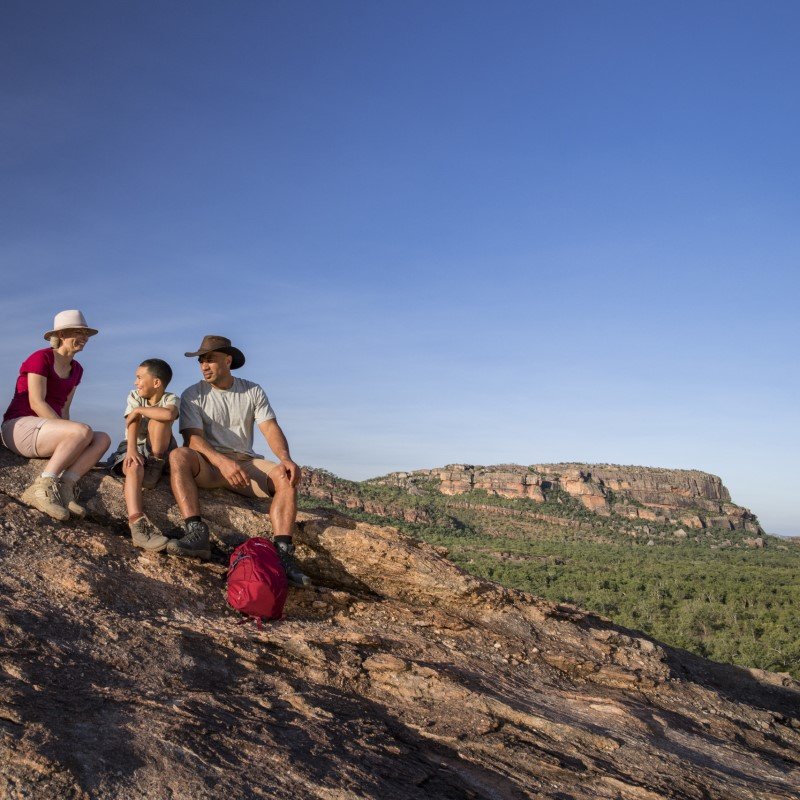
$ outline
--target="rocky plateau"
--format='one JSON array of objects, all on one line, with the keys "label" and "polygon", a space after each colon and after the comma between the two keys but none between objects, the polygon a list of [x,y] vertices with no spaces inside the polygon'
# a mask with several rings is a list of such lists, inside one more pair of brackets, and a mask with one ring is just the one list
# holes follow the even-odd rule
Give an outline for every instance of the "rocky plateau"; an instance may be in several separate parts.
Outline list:
[{"label": "rocky plateau", "polygon": [[[464,574],[439,550],[397,532],[324,509],[300,513],[296,534],[299,558],[316,587],[291,592],[284,619],[259,628],[238,621],[223,599],[227,553],[238,541],[269,530],[264,505],[220,491],[203,493],[204,513],[214,533],[213,559],[200,564],[137,550],[130,543],[120,483],[98,470],[83,481],[90,518],[61,525],[19,503],[19,496],[42,462],[27,462],[2,450],[0,465],[0,797],[59,799],[319,798],[323,800],[446,798],[585,800],[790,800],[800,796],[800,685],[788,676],[712,663],[571,606],[559,605]],[[610,468],[551,467],[535,472],[506,469],[502,478],[455,466],[433,476],[447,491],[492,480],[501,491],[547,491],[546,482],[583,484],[615,497],[627,493],[649,509],[670,498],[669,509],[697,508],[696,499],[707,499],[710,514],[728,515],[729,496],[719,481],[701,473],[637,476]],[[177,523],[177,508],[164,481],[145,496],[148,513],[159,526]]]},{"label": "rocky plateau", "polygon": [[[494,496],[511,499],[527,499],[541,504],[555,491],[560,490],[574,498],[590,511],[600,516],[659,522],[695,529],[714,528],[743,531],[758,535],[763,533],[756,516],[749,510],[733,503],[729,492],[719,477],[695,470],[674,470],[646,467],[567,463],[557,464],[479,466],[455,464],[439,468],[394,473],[367,481],[363,485],[396,487],[412,494],[431,490],[446,496],[454,497],[478,490]],[[325,473],[312,473],[306,477],[306,491],[311,495],[344,506],[382,515],[397,516],[409,522],[426,522],[424,510],[403,508],[384,508],[385,504],[361,496],[358,483],[331,480]]]}]

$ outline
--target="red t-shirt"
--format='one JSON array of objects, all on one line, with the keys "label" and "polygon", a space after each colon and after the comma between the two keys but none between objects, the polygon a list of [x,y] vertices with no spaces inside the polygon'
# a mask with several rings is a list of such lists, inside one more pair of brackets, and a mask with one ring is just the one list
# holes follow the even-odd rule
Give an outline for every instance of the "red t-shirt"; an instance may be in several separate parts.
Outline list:
[{"label": "red t-shirt", "polygon": [[3,418],[3,422],[25,416],[37,416],[30,406],[28,391],[28,373],[42,375],[47,379],[46,402],[60,417],[70,392],[80,383],[84,371],[78,361],[72,360],[70,375],[66,378],[61,378],[55,371],[55,361],[53,348],[48,347],[33,353],[21,364],[19,376],[16,381],[15,394]]}]

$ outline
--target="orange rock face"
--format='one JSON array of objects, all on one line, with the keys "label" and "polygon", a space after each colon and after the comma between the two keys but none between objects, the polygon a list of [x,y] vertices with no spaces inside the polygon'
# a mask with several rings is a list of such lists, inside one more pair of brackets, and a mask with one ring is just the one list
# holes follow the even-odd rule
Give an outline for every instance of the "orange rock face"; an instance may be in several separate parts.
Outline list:
[{"label": "orange rock face", "polygon": [[691,528],[720,527],[758,534],[761,530],[756,517],[750,511],[731,502],[730,494],[719,477],[694,470],[674,470],[644,467],[569,463],[565,464],[536,464],[529,467],[514,465],[480,466],[457,464],[431,470],[420,470],[409,473],[393,473],[373,482],[408,489],[420,481],[432,482],[441,494],[455,496],[477,489],[504,498],[524,498],[544,503],[549,488],[559,488],[578,500],[588,510],[603,516],[615,515],[651,521],[671,520]]}]

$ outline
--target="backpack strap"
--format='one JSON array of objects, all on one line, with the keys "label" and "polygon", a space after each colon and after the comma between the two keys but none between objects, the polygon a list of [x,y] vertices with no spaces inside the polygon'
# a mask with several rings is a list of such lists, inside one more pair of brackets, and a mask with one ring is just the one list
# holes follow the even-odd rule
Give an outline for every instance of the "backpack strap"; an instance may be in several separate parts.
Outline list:
[{"label": "backpack strap", "polygon": [[240,553],[234,561],[230,566],[226,574],[226,580],[230,575],[230,574],[241,561],[248,558],[251,558],[251,555],[247,553]]},{"label": "backpack strap", "polygon": [[259,616],[260,617],[255,617],[244,614],[241,614],[241,619],[237,620],[236,625],[245,625],[252,621],[256,622],[258,630],[261,631],[263,628],[263,618]]}]

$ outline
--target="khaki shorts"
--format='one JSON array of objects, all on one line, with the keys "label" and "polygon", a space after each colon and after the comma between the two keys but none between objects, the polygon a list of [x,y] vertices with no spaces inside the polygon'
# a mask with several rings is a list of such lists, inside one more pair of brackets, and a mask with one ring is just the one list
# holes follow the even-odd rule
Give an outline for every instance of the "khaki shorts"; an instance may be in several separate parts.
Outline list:
[{"label": "khaki shorts", "polygon": [[3,443],[9,450],[27,458],[41,458],[36,448],[39,430],[49,419],[36,416],[27,416],[9,420],[3,423],[1,430]]},{"label": "khaki shorts", "polygon": [[198,452],[197,454],[201,460],[201,471],[195,479],[199,488],[210,489],[224,488],[245,496],[259,498],[266,498],[272,496],[269,490],[267,478],[270,472],[280,465],[276,462],[260,458],[253,458],[230,454],[224,454],[236,461],[241,469],[245,472],[250,480],[250,486],[245,488],[231,486],[222,475],[218,468],[212,465]]}]

